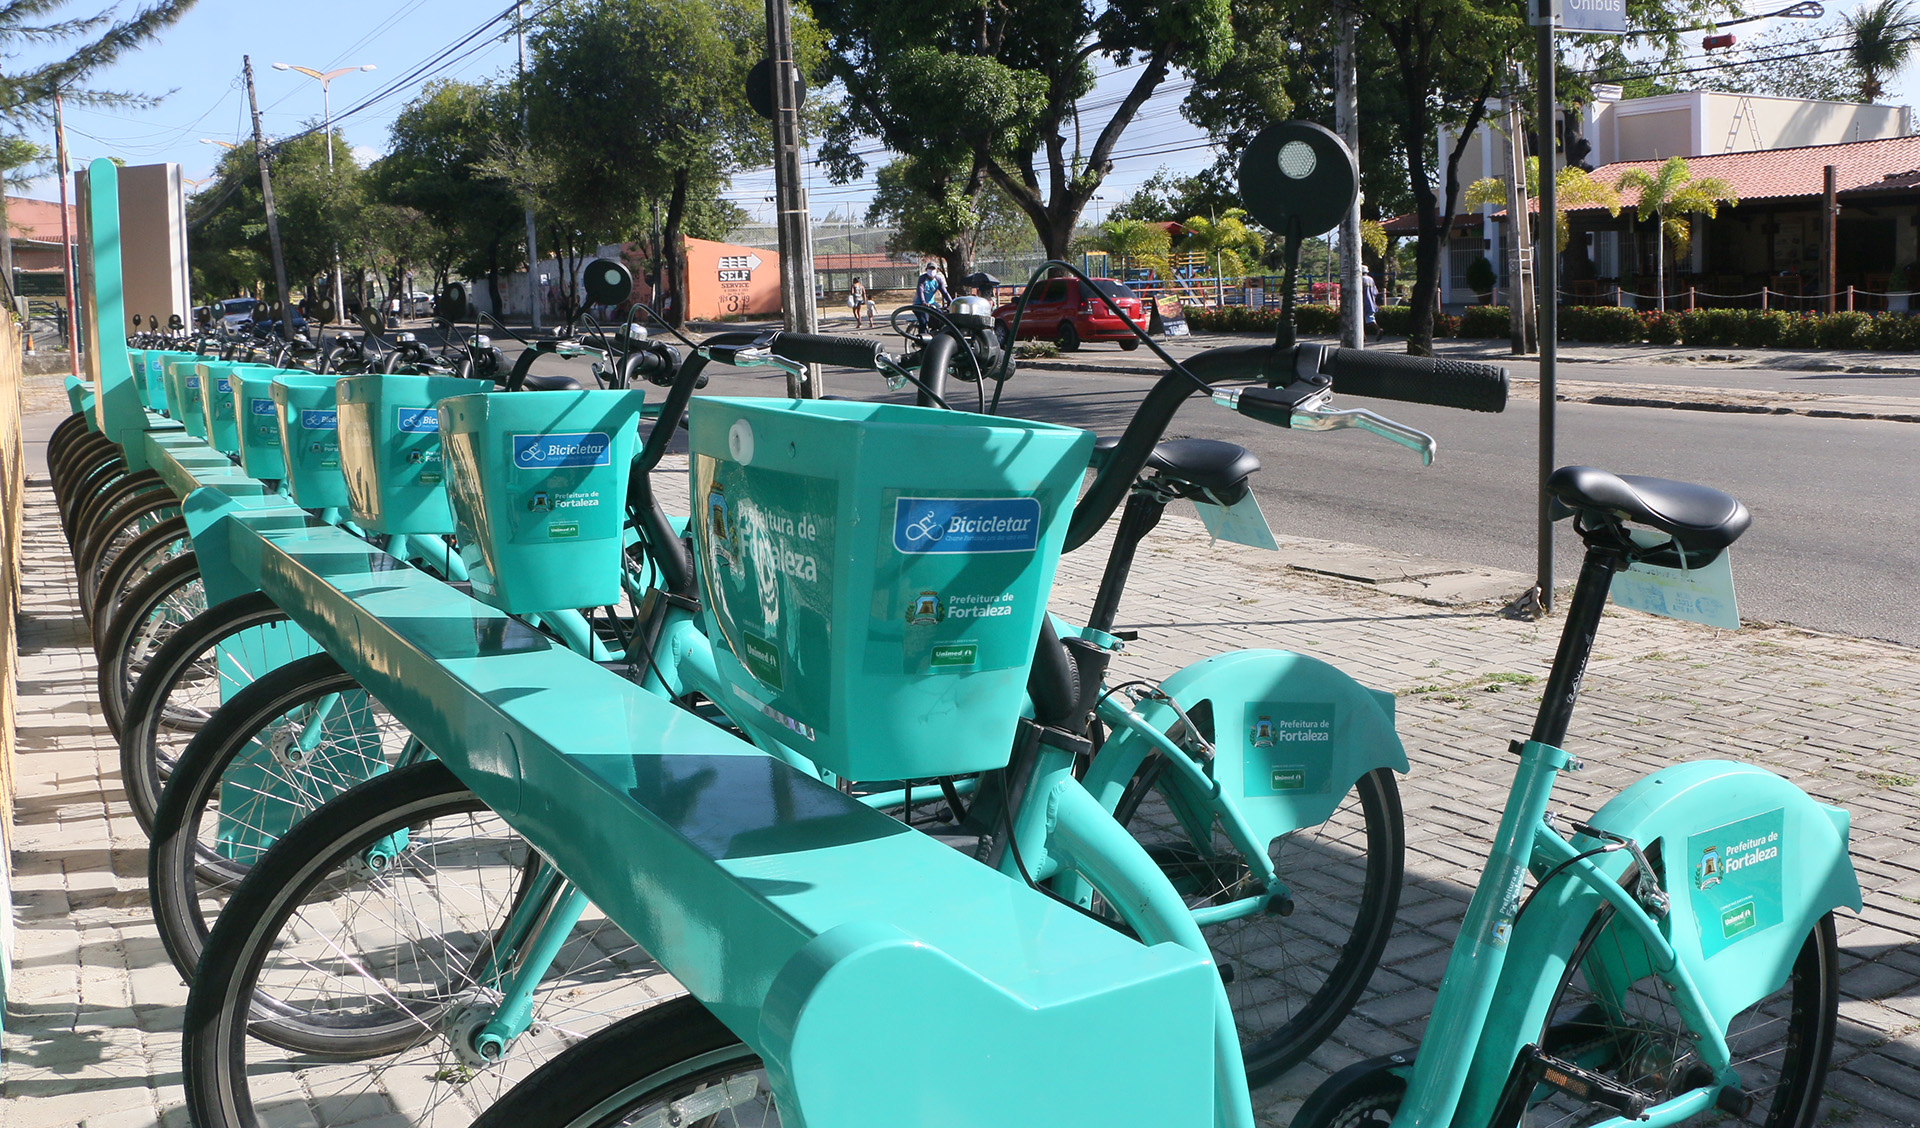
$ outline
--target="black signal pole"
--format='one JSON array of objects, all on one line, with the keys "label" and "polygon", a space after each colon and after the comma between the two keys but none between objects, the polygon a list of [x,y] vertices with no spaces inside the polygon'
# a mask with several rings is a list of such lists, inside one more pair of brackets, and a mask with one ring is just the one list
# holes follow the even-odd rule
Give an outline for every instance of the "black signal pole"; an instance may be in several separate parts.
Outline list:
[{"label": "black signal pole", "polygon": [[[765,0],[773,87],[773,128],[778,246],[781,258],[782,319],[787,330],[812,333],[817,329],[811,229],[802,170],[796,75],[788,0]],[[818,366],[810,366],[805,381],[788,376],[788,393],[795,398],[816,398],[824,393]]]}]

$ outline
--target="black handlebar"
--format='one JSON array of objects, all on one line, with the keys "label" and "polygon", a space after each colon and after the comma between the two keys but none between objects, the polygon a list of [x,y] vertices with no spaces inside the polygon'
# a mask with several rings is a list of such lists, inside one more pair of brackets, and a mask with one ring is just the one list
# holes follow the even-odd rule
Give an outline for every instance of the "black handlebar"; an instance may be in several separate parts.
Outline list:
[{"label": "black handlebar", "polygon": [[1355,349],[1330,348],[1323,351],[1318,370],[1332,378],[1334,390],[1339,394],[1423,403],[1466,410],[1493,413],[1504,411],[1508,395],[1508,373],[1502,366]]},{"label": "black handlebar", "polygon": [[[1260,381],[1276,370],[1286,376],[1330,376],[1333,392],[1492,412],[1504,410],[1508,376],[1502,367],[1303,345],[1293,351],[1293,365],[1273,365],[1275,345],[1242,345],[1211,349],[1186,359],[1187,373],[1168,371],[1150,391],[1092,483],[1073,511],[1064,548],[1070,552],[1093,537],[1118,507],[1178,409],[1194,393],[1221,381]],[[1252,398],[1249,406],[1263,402]]]},{"label": "black handlebar", "polygon": [[863,338],[787,331],[776,334],[769,346],[773,353],[788,359],[805,363],[870,370],[877,368],[875,359],[880,350],[880,341]]}]

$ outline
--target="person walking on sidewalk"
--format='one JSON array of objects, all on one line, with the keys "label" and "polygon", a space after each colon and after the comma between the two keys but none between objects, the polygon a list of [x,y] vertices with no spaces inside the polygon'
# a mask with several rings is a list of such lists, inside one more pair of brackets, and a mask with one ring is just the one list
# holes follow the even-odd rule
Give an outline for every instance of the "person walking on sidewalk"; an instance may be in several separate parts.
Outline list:
[{"label": "person walking on sidewalk", "polygon": [[869,298],[867,288],[862,280],[855,278],[851,284],[847,299],[848,304],[853,314],[855,329],[861,328],[863,315],[869,328],[873,327],[874,304]]},{"label": "person walking on sidewalk", "polygon": [[1362,263],[1360,285],[1363,302],[1363,315],[1364,327],[1370,333],[1375,333],[1378,329],[1376,317],[1380,299],[1379,289],[1366,265]]}]

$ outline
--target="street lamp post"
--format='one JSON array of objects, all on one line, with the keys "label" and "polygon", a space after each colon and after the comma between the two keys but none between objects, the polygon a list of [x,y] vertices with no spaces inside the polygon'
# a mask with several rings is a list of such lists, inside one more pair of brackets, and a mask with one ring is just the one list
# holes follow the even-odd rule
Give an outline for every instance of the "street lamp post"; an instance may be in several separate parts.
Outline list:
[{"label": "street lamp post", "polygon": [[[337,69],[323,72],[305,67],[277,62],[271,65],[277,70],[298,72],[320,82],[323,95],[323,115],[329,186],[333,184],[334,163],[330,109],[330,83],[333,79],[351,73],[376,70],[376,66],[372,64]],[[332,245],[333,304],[334,316],[337,323],[344,320],[345,312],[341,257],[336,236]]]}]

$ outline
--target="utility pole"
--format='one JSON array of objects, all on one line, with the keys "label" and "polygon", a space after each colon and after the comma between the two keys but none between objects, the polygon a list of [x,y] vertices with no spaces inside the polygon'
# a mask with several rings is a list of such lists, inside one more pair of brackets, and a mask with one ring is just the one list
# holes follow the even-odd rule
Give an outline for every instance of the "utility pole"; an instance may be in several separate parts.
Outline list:
[{"label": "utility pole", "polygon": [[1822,205],[1820,215],[1820,226],[1822,273],[1824,296],[1823,311],[1830,315],[1837,311],[1837,166],[1827,165],[1824,169]]},{"label": "utility pole", "polygon": [[[527,287],[529,296],[531,329],[541,329],[541,298],[537,268],[538,258],[535,215],[530,198],[525,213],[527,260]],[[523,154],[530,153],[530,135],[528,105],[528,88],[526,82],[527,62],[525,33],[526,15],[524,1],[518,5],[518,62],[522,93],[521,115]]]},{"label": "utility pole", "polygon": [[1555,429],[1558,266],[1557,262],[1556,139],[1556,53],[1551,5],[1541,0],[1547,16],[1538,26],[1538,136],[1540,203],[1535,275],[1538,298],[1538,314],[1540,398],[1538,452],[1537,580],[1539,608],[1543,615],[1551,612],[1553,600],[1554,549],[1551,504],[1544,485],[1555,468]]},{"label": "utility pole", "polygon": [[[787,330],[812,333],[817,329],[817,315],[814,298],[812,236],[801,163],[796,77],[792,45],[791,19],[788,0],[765,0],[773,85],[776,217],[781,268],[783,322]],[[804,379],[788,375],[788,395],[794,398],[817,398],[824,393],[818,365],[809,365]]]},{"label": "utility pole", "polygon": [[[1365,342],[1363,284],[1361,280],[1362,250],[1360,218],[1361,195],[1356,192],[1352,206],[1340,225],[1341,343],[1346,348],[1364,348]],[[1342,3],[1337,8],[1340,32],[1337,60],[1336,129],[1357,159],[1359,151],[1357,96],[1357,10],[1351,3]]]},{"label": "utility pole", "polygon": [[[80,374],[78,343],[74,245],[69,214],[68,183],[69,179],[68,160],[61,94],[56,88],[54,99],[56,139],[56,159],[59,171],[64,284],[67,304],[66,333],[71,375],[78,378]],[[116,332],[125,327],[108,327]],[[10,239],[10,233],[3,233]]]},{"label": "utility pole", "polygon": [[271,254],[279,300],[281,334],[284,340],[291,341],[293,334],[289,288],[271,183],[268,154],[262,129],[250,60],[250,56],[243,56],[243,68],[250,108],[254,139],[260,172]]},{"label": "utility pole", "polygon": [[1510,291],[1509,298],[1512,350],[1517,356],[1530,351],[1537,345],[1537,323],[1532,305],[1536,290],[1532,268],[1532,226],[1525,189],[1524,121],[1519,100],[1520,85],[1516,75],[1507,92],[1506,132],[1508,173],[1508,260]]}]

